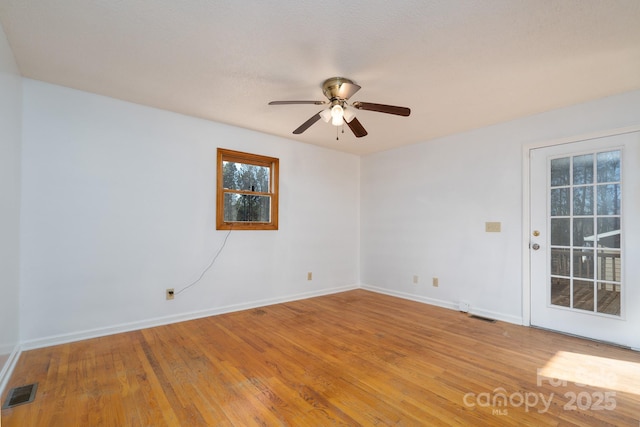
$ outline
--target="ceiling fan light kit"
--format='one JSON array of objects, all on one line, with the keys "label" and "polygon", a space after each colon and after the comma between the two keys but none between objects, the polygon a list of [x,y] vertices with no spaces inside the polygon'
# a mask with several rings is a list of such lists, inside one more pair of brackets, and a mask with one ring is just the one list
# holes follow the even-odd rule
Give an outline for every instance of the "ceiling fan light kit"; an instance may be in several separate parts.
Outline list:
[{"label": "ceiling fan light kit", "polygon": [[338,126],[342,125],[343,121],[344,111],[341,105],[335,104],[331,109],[332,125],[337,126]]},{"label": "ceiling fan light kit", "polygon": [[300,104],[329,105],[328,108],[324,109],[317,113],[292,132],[295,134],[301,134],[320,119],[335,126],[341,126],[346,123],[357,138],[367,136],[367,132],[355,116],[356,109],[372,111],[402,116],[406,117],[410,115],[410,108],[357,101],[349,104],[348,99],[355,94],[361,87],[350,80],[342,77],[334,77],[324,81],[322,86],[323,94],[327,97],[328,101],[275,101],[269,102],[269,105],[283,105]]},{"label": "ceiling fan light kit", "polygon": [[346,106],[343,110],[343,117],[345,122],[350,123],[355,117],[355,113],[356,115],[354,108],[346,108]]},{"label": "ceiling fan light kit", "polygon": [[318,113],[320,114],[321,118],[325,123],[329,123],[332,119],[331,109],[328,108]]}]

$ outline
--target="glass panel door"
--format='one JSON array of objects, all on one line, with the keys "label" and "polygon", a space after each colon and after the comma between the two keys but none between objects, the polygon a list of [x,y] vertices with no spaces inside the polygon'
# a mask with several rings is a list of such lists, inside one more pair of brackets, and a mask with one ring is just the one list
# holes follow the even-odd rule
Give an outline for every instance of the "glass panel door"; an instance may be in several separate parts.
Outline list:
[{"label": "glass panel door", "polygon": [[621,246],[621,150],[606,151],[551,158],[548,165],[549,180],[548,203],[549,208],[550,240],[549,260],[550,264],[550,288],[549,303],[554,306],[616,316],[621,316],[622,267]]},{"label": "glass panel door", "polygon": [[529,281],[530,321],[531,325],[624,345],[640,349],[640,276],[640,194],[640,132],[630,132],[582,141],[533,149],[529,151],[530,168],[529,233]]}]

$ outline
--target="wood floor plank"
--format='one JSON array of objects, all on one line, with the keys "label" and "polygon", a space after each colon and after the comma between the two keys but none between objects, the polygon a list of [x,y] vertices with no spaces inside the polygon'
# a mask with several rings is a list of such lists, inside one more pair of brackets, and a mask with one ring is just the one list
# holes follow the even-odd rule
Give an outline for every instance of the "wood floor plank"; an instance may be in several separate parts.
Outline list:
[{"label": "wood floor plank", "polygon": [[7,388],[38,381],[38,393],[34,402],[2,411],[2,426],[210,426],[439,425],[589,425],[636,426],[640,424],[640,354],[627,349],[532,328],[499,322],[487,323],[457,312],[362,290],[348,292],[265,307],[41,349],[23,352]]}]

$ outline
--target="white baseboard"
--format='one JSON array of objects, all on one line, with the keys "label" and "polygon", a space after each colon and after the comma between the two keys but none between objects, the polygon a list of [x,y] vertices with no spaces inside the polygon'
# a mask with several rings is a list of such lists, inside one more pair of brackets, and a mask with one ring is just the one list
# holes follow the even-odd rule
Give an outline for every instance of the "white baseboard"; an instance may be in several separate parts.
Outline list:
[{"label": "white baseboard", "polygon": [[[370,285],[362,284],[360,288],[371,291],[397,297],[449,309],[458,311],[459,302],[449,301],[436,299],[414,294],[406,293]],[[515,324],[522,325],[522,318],[493,311],[474,307],[472,304],[470,312],[468,313],[480,316]]]},{"label": "white baseboard", "polygon": [[453,302],[442,300],[435,299],[422,296],[388,289],[370,285],[362,284],[361,287],[362,289],[370,291],[387,295],[424,303],[445,308],[457,310],[458,304]]},{"label": "white baseboard", "polygon": [[523,319],[520,317],[509,315],[493,311],[480,309],[479,308],[471,307],[470,314],[484,317],[523,326]]},{"label": "white baseboard", "polygon": [[0,371],[0,395],[1,397],[4,393],[5,388],[18,361],[22,351],[20,344],[17,344],[10,353],[8,358],[5,362]]},{"label": "white baseboard", "polygon": [[202,318],[222,314],[293,301],[347,291],[359,288],[358,284],[338,287],[280,297],[259,300],[209,309],[150,319],[111,326],[35,339],[23,341],[20,346],[23,351],[46,347],[126,332]]},{"label": "white baseboard", "polygon": [[[364,284],[360,285],[355,284],[343,286],[273,298],[259,300],[209,309],[156,318],[99,328],[23,341],[14,351],[0,374],[0,380],[8,381],[2,375],[9,376],[18,358],[19,354],[23,351],[41,348],[137,330],[201,318],[276,304],[343,292],[359,288],[401,298],[454,310],[458,310],[458,302],[441,300]],[[478,308],[472,306],[470,313],[485,317],[521,325],[523,320],[518,317]]]}]

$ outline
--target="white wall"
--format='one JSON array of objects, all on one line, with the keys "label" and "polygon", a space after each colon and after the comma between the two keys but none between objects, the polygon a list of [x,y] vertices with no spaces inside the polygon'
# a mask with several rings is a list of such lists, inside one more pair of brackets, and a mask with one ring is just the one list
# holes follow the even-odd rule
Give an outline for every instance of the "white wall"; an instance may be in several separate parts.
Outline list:
[{"label": "white wall", "polygon": [[[525,144],[579,135],[640,124],[640,90],[469,132],[363,157],[361,164],[361,279],[363,287],[457,309],[459,301],[470,302],[472,312],[517,323],[522,323],[522,253],[524,246],[522,235],[522,148]],[[485,233],[485,221],[501,221],[502,233]],[[432,277],[439,277],[439,288],[431,286]],[[418,285],[413,283],[413,275],[419,275]]]},{"label": "white wall", "polygon": [[17,354],[19,338],[19,241],[20,181],[21,97],[22,82],[15,61],[2,27],[0,27],[0,393],[11,361],[11,354]]},{"label": "white wall", "polygon": [[[347,154],[31,80],[24,79],[24,91],[22,195],[21,337],[27,348],[192,317],[355,287],[359,282],[359,157]],[[165,287],[179,289],[197,278],[224,241],[227,232],[215,230],[216,150],[217,146],[280,158],[280,231],[232,231],[221,255],[202,281],[170,301],[165,301]],[[313,271],[313,281],[307,281],[307,271]]]},{"label": "white wall", "polygon": [[[517,323],[522,321],[522,146],[531,143],[640,124],[640,90],[395,150],[359,157],[31,80],[24,80],[21,245],[21,339],[27,348],[350,288],[360,283],[366,288],[454,308],[461,299],[470,303],[473,312]],[[218,146],[281,158],[280,231],[233,231],[221,256],[202,281],[170,302],[164,300],[165,287],[181,288],[197,277],[223,242],[227,232],[215,230],[215,151]],[[484,221],[501,221],[502,233],[484,233]],[[434,276],[441,280],[438,289],[430,285]],[[312,283],[305,280],[308,270],[315,274]]]}]

